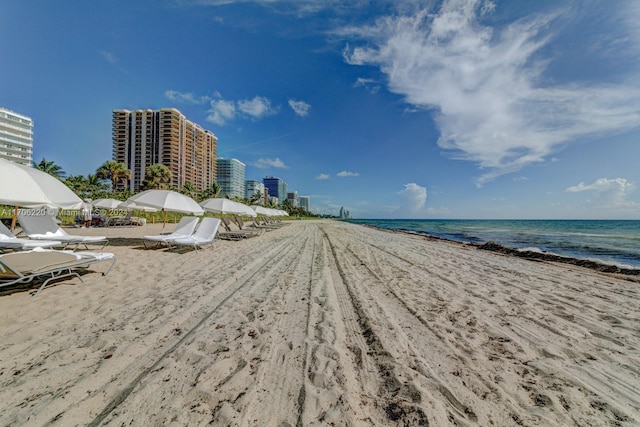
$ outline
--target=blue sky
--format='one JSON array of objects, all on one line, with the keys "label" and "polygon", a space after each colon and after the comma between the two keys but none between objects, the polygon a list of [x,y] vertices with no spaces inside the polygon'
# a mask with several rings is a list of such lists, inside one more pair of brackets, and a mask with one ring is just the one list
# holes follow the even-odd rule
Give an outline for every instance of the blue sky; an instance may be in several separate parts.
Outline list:
[{"label": "blue sky", "polygon": [[34,118],[34,159],[54,160],[69,174],[87,175],[111,157],[111,110],[173,107],[219,137],[218,156],[236,158],[247,164],[246,179],[278,176],[301,195],[309,195],[314,212],[336,214],[342,205],[358,218],[603,218],[640,219],[640,1],[480,0],[427,1],[241,0],[39,1],[0,2],[0,105]]}]

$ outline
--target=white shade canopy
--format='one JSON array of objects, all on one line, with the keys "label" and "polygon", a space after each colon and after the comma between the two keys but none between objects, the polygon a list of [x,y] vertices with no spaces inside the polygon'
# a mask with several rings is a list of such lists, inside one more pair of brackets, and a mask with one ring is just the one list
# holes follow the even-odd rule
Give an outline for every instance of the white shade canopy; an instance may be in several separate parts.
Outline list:
[{"label": "white shade canopy", "polygon": [[203,208],[193,199],[185,195],[169,190],[146,190],[131,197],[126,201],[135,203],[137,205],[150,207],[165,211],[199,215],[202,215],[204,212]]},{"label": "white shade canopy", "polygon": [[221,213],[224,214],[234,214],[243,215],[256,216],[256,213],[248,206],[238,202],[229,199],[221,198],[212,198],[204,201],[200,203],[201,207],[208,211]]},{"label": "white shade canopy", "polygon": [[263,215],[270,216],[269,211],[268,209],[262,206],[258,205],[252,205],[251,207],[255,212],[255,213],[259,215]]},{"label": "white shade canopy", "polygon": [[68,187],[58,179],[46,173],[30,167],[22,165],[0,158],[0,203],[5,205],[31,207],[47,206],[68,209],[79,209],[84,202]]},{"label": "white shade canopy", "polygon": [[119,209],[123,209],[135,211],[153,212],[157,212],[158,210],[159,209],[147,206],[138,205],[133,202],[127,201],[123,202],[119,202],[121,203],[116,207]]},{"label": "white shade canopy", "polygon": [[94,207],[104,209],[115,209],[119,207],[123,202],[119,200],[110,198],[102,198],[104,199],[99,199],[95,200],[91,203]]}]

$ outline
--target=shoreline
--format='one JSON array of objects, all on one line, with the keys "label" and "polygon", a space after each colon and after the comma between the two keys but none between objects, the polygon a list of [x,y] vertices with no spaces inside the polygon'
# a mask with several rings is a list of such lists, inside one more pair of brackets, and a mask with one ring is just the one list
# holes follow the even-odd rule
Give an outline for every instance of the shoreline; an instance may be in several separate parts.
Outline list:
[{"label": "shoreline", "polygon": [[535,261],[546,261],[574,265],[605,273],[618,274],[625,276],[640,276],[640,268],[628,268],[593,260],[578,258],[539,251],[523,250],[512,248],[493,241],[482,243],[476,243],[462,242],[433,235],[426,232],[419,232],[402,228],[392,229],[368,224],[354,223],[353,224],[389,232],[395,232],[423,237],[427,239],[444,241],[456,244],[474,247],[480,250],[484,250]]},{"label": "shoreline", "polygon": [[142,236],[161,232],[161,224],[115,229],[69,229],[70,234],[107,235],[111,240],[105,251],[116,253],[117,261],[110,274],[101,278],[99,264],[83,272],[84,285],[74,278],[48,287],[34,299],[24,291],[0,297],[0,414],[3,425],[202,425],[263,426],[304,425],[319,426],[476,425],[636,425],[640,420],[640,312],[640,288],[628,278],[556,262],[534,262],[453,242],[328,220],[290,221],[287,226],[241,241],[216,241],[213,248],[181,253],[143,249]]}]

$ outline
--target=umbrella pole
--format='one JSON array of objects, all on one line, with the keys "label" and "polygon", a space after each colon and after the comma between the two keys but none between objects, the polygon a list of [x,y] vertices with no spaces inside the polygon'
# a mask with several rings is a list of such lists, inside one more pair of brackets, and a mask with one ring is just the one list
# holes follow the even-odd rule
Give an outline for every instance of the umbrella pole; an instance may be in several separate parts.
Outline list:
[{"label": "umbrella pole", "polygon": [[164,211],[164,215],[163,230],[164,231],[166,225],[168,212],[166,211]]},{"label": "umbrella pole", "polygon": [[11,231],[13,232],[15,228],[17,219],[18,211],[19,207],[17,206],[15,206],[11,224]]}]

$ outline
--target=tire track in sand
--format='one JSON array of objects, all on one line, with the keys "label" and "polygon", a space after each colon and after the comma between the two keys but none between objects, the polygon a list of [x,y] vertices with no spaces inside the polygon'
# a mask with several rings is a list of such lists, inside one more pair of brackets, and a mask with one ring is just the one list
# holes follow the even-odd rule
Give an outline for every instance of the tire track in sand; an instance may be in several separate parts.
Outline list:
[{"label": "tire track in sand", "polygon": [[[296,235],[292,237],[273,247],[268,257],[263,258],[257,265],[255,263],[249,267],[247,271],[239,277],[236,276],[236,282],[230,286],[228,292],[213,308],[209,309],[203,314],[199,314],[198,320],[194,325],[190,325],[186,332],[180,335],[180,338],[172,342],[168,343],[164,346],[165,351],[158,356],[152,364],[143,369],[119,392],[118,392],[100,413],[87,425],[92,426],[98,426],[119,406],[125,401],[142,381],[159,367],[167,357],[173,353],[190,338],[194,335],[197,330],[209,319],[231,300],[243,288],[251,284],[252,279],[253,279],[278,258],[283,256],[284,253],[294,250],[295,245],[290,244],[296,240]],[[153,354],[146,355],[142,358],[149,359],[158,353],[157,349]],[[131,378],[133,373],[128,373],[125,377]],[[50,421],[51,422],[59,418],[61,414]]]},{"label": "tire track in sand", "polygon": [[[348,264],[345,259],[338,254],[338,250],[327,233],[323,229],[323,233],[328,244],[343,285],[356,317],[356,321],[367,348],[366,354],[360,354],[362,359],[370,357],[377,373],[377,396],[376,403],[379,419],[375,424],[387,424],[391,422],[404,425],[419,426],[425,426],[429,425],[427,416],[419,404],[422,398],[420,393],[410,381],[404,379],[398,374],[394,357],[384,346],[381,339],[376,333],[373,326],[373,321],[355,293],[356,284],[352,282],[353,278],[358,277],[351,269],[348,274],[347,269],[354,266]],[[345,254],[344,249],[341,254]]]}]

